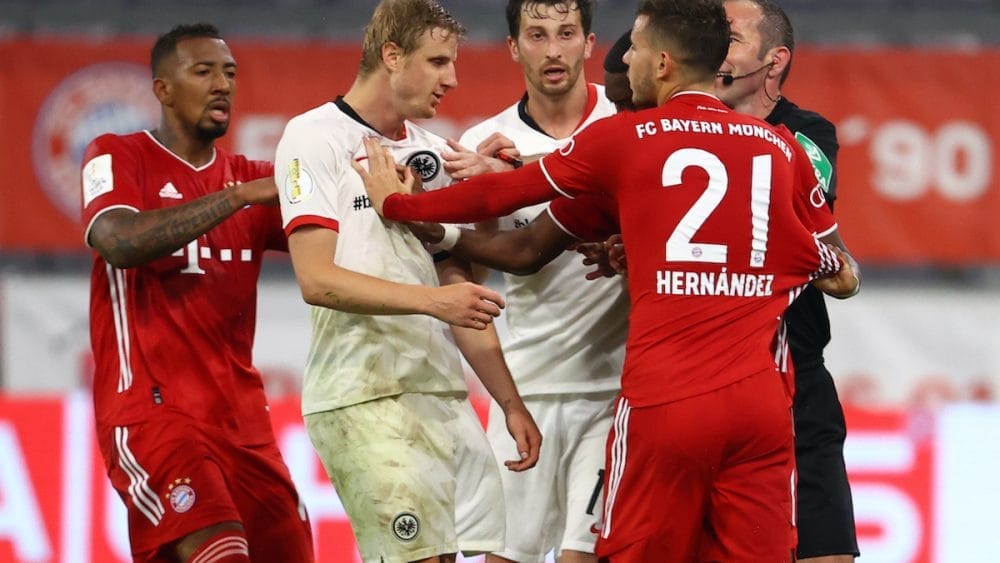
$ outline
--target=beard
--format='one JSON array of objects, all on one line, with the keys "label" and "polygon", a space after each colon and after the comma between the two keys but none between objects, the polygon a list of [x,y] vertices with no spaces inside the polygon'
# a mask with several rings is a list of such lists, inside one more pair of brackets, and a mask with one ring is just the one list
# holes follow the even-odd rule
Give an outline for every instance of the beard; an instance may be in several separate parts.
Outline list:
[{"label": "beard", "polygon": [[218,123],[212,122],[210,125],[206,125],[199,123],[196,129],[196,134],[199,139],[205,141],[212,141],[225,135],[228,129],[229,123],[228,121],[224,123]]}]

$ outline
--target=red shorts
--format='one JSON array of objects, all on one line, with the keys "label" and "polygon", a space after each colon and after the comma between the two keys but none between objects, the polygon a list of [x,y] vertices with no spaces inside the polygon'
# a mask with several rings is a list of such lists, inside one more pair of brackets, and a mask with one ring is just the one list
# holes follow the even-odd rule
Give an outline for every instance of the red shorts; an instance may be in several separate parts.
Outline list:
[{"label": "red shorts", "polygon": [[789,563],[795,543],[793,516],[794,450],[791,402],[778,372],[749,377],[713,392],[662,405],[631,409],[626,398],[619,398],[613,427],[608,440],[606,462],[605,512],[597,548],[598,556],[614,561]]},{"label": "red shorts", "polygon": [[170,545],[188,534],[224,522],[239,522],[244,527],[252,561],[313,561],[313,549],[309,521],[275,442],[257,446],[240,446],[230,441],[217,429],[201,426],[187,417],[167,413],[154,420],[123,427],[99,429],[99,442],[111,482],[127,506],[130,543],[134,560],[144,562],[175,561]]}]

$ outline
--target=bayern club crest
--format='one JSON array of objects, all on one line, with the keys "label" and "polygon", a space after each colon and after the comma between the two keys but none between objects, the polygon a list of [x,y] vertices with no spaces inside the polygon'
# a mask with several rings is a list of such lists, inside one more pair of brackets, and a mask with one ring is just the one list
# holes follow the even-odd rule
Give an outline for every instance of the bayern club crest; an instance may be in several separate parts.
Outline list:
[{"label": "bayern club crest", "polygon": [[190,486],[191,478],[177,479],[169,485],[169,492],[167,495],[170,505],[176,513],[184,513],[191,509],[195,502],[196,496],[194,489]]},{"label": "bayern club crest", "polygon": [[81,165],[86,146],[95,138],[105,133],[126,134],[155,126],[160,116],[160,107],[151,89],[151,81],[148,68],[132,63],[102,63],[85,67],[66,77],[49,93],[36,117],[32,141],[32,157],[36,176],[47,197],[64,214],[75,221],[79,218]]}]

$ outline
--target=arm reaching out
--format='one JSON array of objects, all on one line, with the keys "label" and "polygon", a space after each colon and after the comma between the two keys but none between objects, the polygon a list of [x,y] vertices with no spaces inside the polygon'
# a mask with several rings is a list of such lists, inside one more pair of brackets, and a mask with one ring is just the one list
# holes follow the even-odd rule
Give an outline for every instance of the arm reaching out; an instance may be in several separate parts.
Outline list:
[{"label": "arm reaching out", "polygon": [[232,184],[217,192],[201,197],[186,204],[138,212],[128,209],[112,209],[98,216],[90,230],[88,242],[108,263],[117,268],[127,268],[141,265],[166,256],[207,232],[246,205],[259,204],[273,205],[277,203],[277,190],[273,178],[267,177],[240,184]]},{"label": "arm reaching out", "polygon": [[550,200],[559,195],[546,179],[538,163],[532,163],[514,171],[497,174],[487,174],[464,181],[448,189],[410,196],[413,184],[412,173],[407,172],[404,180],[398,177],[391,154],[374,139],[365,139],[369,167],[367,171],[355,161],[352,165],[363,181],[374,209],[385,218],[395,220],[471,223],[505,215],[523,207]]}]

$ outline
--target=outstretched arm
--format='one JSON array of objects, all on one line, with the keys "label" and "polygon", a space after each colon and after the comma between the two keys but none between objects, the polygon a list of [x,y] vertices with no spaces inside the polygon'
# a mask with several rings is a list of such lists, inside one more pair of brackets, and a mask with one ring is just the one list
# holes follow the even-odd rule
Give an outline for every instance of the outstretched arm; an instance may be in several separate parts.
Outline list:
[{"label": "outstretched arm", "polygon": [[234,184],[224,189],[181,205],[138,212],[126,208],[111,209],[99,215],[95,220],[88,233],[88,243],[111,265],[117,268],[126,268],[138,266],[166,256],[208,231],[248,204],[277,204],[277,191],[273,178],[267,177],[240,184]]},{"label": "outstretched arm", "polygon": [[373,139],[365,139],[365,145],[368,156],[368,171],[356,162],[351,164],[363,180],[374,209],[385,218],[394,220],[427,221],[458,223],[472,223],[508,214],[520,208],[550,200],[559,195],[546,179],[538,163],[532,163],[514,171],[497,174],[488,174],[469,179],[447,189],[416,195],[410,195],[413,184],[412,173],[407,172],[404,179],[399,179],[391,154]]},{"label": "outstretched arm", "polygon": [[411,230],[424,241],[433,244],[439,244],[448,232],[458,235],[457,241],[447,250],[451,254],[490,268],[518,275],[527,275],[535,273],[558,256],[577,240],[563,230],[544,211],[523,228],[503,231],[460,229],[450,225],[446,227],[438,224],[421,224],[411,226]]},{"label": "outstretched arm", "polygon": [[464,283],[439,287],[395,283],[359,273],[337,266],[333,261],[338,235],[336,231],[316,226],[304,226],[293,231],[289,237],[289,248],[295,273],[304,299],[309,304],[357,314],[381,315],[427,314],[449,324],[480,330],[485,329],[499,313],[504,304],[502,297],[490,289],[471,283]]}]

